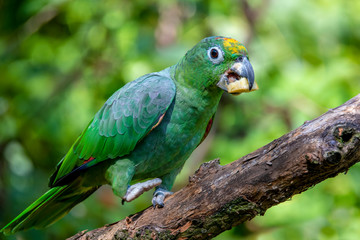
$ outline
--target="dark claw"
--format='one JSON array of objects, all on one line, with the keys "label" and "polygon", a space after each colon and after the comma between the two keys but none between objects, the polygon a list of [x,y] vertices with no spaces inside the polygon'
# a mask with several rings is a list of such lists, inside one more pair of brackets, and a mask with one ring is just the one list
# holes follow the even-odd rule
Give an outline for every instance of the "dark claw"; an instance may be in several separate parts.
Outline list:
[{"label": "dark claw", "polygon": [[[124,205],[125,201],[123,198],[121,204]],[[131,185],[128,185],[127,189],[128,191]]]},{"label": "dark claw", "polygon": [[165,207],[164,206],[164,203],[153,203],[153,208],[156,209],[156,207],[161,208]]}]

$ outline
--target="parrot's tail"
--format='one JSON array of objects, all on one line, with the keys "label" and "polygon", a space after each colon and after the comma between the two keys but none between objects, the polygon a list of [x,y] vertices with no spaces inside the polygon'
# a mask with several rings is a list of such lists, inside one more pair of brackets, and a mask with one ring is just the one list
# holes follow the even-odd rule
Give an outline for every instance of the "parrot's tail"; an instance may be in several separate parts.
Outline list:
[{"label": "parrot's tail", "polygon": [[77,204],[84,200],[94,192],[99,187],[91,187],[85,188],[81,186],[77,183],[72,183],[72,184],[64,186],[53,187],[38,199],[21,213],[13,220],[3,228],[0,231],[6,235],[12,234],[18,231],[25,230],[31,228],[42,228],[47,226],[51,224],[65,215]]}]

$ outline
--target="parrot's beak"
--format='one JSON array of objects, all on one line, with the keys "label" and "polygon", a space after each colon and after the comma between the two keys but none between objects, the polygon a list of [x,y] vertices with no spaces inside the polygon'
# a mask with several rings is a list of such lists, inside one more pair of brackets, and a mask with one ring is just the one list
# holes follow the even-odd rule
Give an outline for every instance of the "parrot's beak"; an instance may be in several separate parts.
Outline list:
[{"label": "parrot's beak", "polygon": [[220,81],[217,84],[217,86],[229,93],[237,95],[244,92],[250,92],[255,91],[259,89],[257,84],[254,80],[254,72],[252,66],[249,61],[247,57],[239,57],[236,61],[225,73],[221,75]]}]

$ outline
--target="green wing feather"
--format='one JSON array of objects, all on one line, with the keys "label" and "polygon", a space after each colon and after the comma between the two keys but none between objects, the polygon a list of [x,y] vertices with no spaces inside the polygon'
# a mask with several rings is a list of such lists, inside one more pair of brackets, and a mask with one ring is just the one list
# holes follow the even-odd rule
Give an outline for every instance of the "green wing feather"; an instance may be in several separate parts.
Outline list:
[{"label": "green wing feather", "polygon": [[[84,164],[87,163],[87,167],[92,166],[104,160],[117,158],[129,154],[135,147],[138,142],[149,133],[169,107],[175,96],[175,85],[166,69],[162,72],[149,74],[127,84],[112,95],[98,112],[88,126],[77,140],[63,159],[57,166],[57,170],[50,179],[50,186],[54,185],[58,180]],[[85,161],[91,159],[91,164]]]}]

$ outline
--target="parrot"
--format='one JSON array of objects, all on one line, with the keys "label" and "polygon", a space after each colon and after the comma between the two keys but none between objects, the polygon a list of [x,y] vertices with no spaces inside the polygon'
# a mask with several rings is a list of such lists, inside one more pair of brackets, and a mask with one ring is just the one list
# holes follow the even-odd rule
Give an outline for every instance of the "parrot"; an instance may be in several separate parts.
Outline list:
[{"label": "parrot", "polygon": [[206,137],[211,128],[220,99],[224,92],[234,95],[259,90],[254,77],[254,71],[249,59],[248,53],[244,45],[232,38],[219,36],[211,36],[203,39],[185,54],[178,63],[161,71],[144,75],[126,84],[112,95],[100,109],[58,164],[55,171],[49,179],[49,190],[0,230],[3,234],[8,235],[31,228],[44,228],[66,215],[73,207],[88,197],[103,185],[110,184],[114,194],[122,199],[122,203],[132,201],[145,192],[155,188],[151,202],[155,209],[163,207],[165,198],[172,194],[171,190],[176,177],[191,154]]}]

